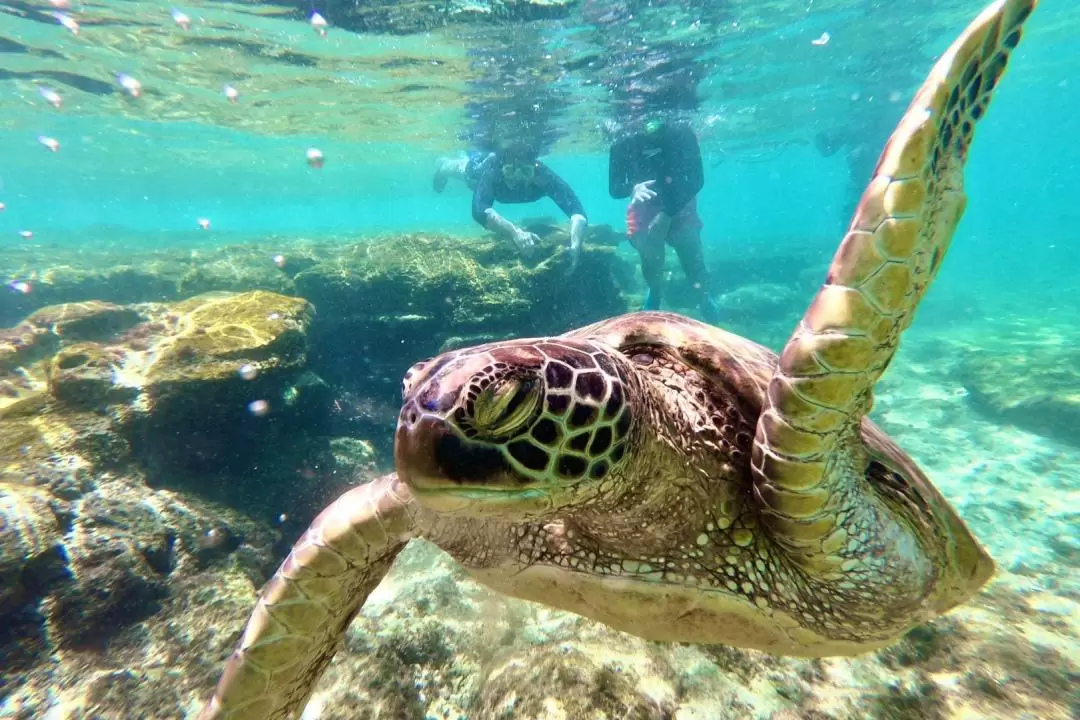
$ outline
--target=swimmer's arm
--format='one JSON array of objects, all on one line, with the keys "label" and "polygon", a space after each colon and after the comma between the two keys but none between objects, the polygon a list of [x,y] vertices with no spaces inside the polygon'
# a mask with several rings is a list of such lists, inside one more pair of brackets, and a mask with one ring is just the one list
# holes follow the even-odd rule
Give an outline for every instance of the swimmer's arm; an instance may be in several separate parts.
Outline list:
[{"label": "swimmer's arm", "polygon": [[520,251],[532,246],[539,242],[539,237],[534,233],[522,229],[502,216],[493,209],[489,207],[486,211],[486,219],[485,228],[496,233],[505,239],[511,240]]},{"label": "swimmer's arm", "polygon": [[489,224],[489,213],[494,213],[497,217],[501,217],[493,209],[495,194],[494,181],[490,171],[485,170],[477,182],[472,199],[472,218],[480,225],[489,230],[495,230]]}]

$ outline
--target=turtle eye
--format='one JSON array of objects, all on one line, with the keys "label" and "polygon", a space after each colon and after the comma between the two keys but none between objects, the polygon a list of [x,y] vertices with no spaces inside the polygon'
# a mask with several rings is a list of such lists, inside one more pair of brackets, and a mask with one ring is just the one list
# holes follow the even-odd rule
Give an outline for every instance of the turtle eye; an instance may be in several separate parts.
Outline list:
[{"label": "turtle eye", "polygon": [[508,435],[524,427],[532,418],[540,403],[540,385],[535,379],[513,378],[493,382],[479,394],[474,403],[473,422],[477,430],[485,434],[495,437]]}]

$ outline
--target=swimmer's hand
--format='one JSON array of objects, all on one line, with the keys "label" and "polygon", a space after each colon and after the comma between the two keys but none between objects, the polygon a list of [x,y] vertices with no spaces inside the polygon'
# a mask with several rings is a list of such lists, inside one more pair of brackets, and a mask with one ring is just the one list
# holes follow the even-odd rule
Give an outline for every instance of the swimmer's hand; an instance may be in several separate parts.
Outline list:
[{"label": "swimmer's hand", "polygon": [[642,204],[656,197],[657,193],[650,187],[655,183],[655,179],[635,184],[632,190],[632,203]]},{"label": "swimmer's hand", "polygon": [[526,231],[520,228],[515,227],[511,235],[511,239],[520,251],[524,251],[533,247],[538,244],[540,240],[539,236],[534,233]]},{"label": "swimmer's hand", "polygon": [[539,238],[536,234],[523,230],[502,216],[493,209],[489,208],[485,210],[486,219],[485,227],[512,241],[520,252],[535,246],[539,242]]}]

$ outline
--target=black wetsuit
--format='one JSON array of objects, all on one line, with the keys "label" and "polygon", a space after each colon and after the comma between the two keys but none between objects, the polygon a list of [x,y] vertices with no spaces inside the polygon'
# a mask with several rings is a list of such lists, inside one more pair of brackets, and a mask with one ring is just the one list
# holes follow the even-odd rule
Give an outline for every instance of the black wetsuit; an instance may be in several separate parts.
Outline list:
[{"label": "black wetsuit", "polygon": [[536,161],[534,175],[531,181],[523,185],[512,187],[505,182],[498,157],[484,163],[474,189],[472,205],[472,213],[474,220],[482,226],[486,227],[487,217],[485,213],[496,202],[514,204],[530,203],[549,196],[568,217],[578,214],[585,216],[583,205],[569,184],[553,171],[541,162]]},{"label": "black wetsuit", "polygon": [[659,196],[655,199],[662,203],[664,212],[669,216],[674,216],[701,191],[704,183],[702,158],[698,141],[692,129],[684,125],[665,125],[651,134],[640,133],[618,140],[611,149],[609,163],[609,191],[612,197],[618,199],[629,197],[635,184],[651,180],[655,181],[650,187]]},{"label": "black wetsuit", "polygon": [[[699,144],[693,130],[689,126],[665,124],[652,133],[639,133],[621,139],[612,146],[609,159],[609,192],[613,198],[627,198],[636,184],[652,180],[650,187],[658,196],[642,204],[632,203],[627,210],[627,227],[630,240],[640,254],[642,272],[650,292],[642,309],[660,309],[665,287],[664,271],[666,244],[673,246],[686,276],[698,294],[702,311],[708,321],[714,322],[715,308],[711,299],[711,280],[704,259],[700,234],[701,226],[694,201],[704,184],[702,159]],[[667,236],[662,238],[645,232],[650,222],[661,210],[672,219]]]}]

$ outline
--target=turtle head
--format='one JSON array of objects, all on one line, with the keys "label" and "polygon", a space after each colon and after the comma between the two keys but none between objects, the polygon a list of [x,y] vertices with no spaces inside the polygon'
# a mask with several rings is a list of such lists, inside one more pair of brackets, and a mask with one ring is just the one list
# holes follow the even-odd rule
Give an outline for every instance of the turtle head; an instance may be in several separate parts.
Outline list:
[{"label": "turtle head", "polygon": [[634,425],[633,412],[627,401],[629,374],[619,369],[619,360],[591,343],[562,340],[535,340],[498,343],[441,355],[412,367],[404,379],[403,402],[395,438],[395,459],[399,475],[423,504],[433,510],[484,515],[521,515],[561,507],[596,491],[625,465],[628,441]]}]

